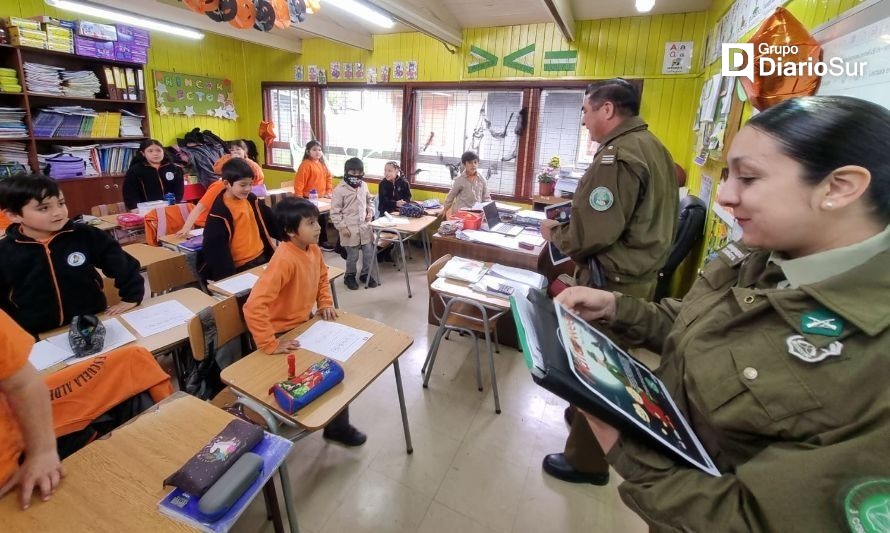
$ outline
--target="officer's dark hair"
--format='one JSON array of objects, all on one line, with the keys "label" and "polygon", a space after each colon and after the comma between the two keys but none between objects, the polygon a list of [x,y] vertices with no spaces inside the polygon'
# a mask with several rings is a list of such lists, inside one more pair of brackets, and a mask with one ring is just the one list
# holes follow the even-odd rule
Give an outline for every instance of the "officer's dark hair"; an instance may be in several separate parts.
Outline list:
[{"label": "officer's dark hair", "polygon": [[253,180],[255,177],[253,170],[245,159],[237,158],[232,158],[223,165],[221,171],[222,179],[231,184],[247,178]]},{"label": "officer's dark hair", "polygon": [[17,215],[22,215],[22,208],[33,200],[41,204],[46,198],[60,197],[60,190],[56,181],[41,174],[30,174],[26,175],[17,175],[0,180],[0,208]]},{"label": "officer's dark hair", "polygon": [[623,116],[635,116],[639,115],[640,103],[640,97],[636,88],[627,81],[621,78],[614,78],[612,79],[590,83],[585,90],[585,95],[592,107],[597,108],[607,101],[612,103],[619,114]]},{"label": "officer's dark hair", "polygon": [[787,100],[768,109],[750,119],[748,125],[770,135],[780,144],[782,152],[803,166],[805,182],[813,186],[819,184],[834,170],[847,165],[861,166],[871,172],[871,181],[866,195],[880,220],[890,223],[890,111],[878,104],[847,96],[811,96]]},{"label": "officer's dark hair", "polygon": [[289,196],[282,199],[274,206],[273,212],[275,219],[282,231],[288,234],[292,234],[296,233],[303,219],[318,219],[320,215],[317,206],[308,200],[293,196]]},{"label": "officer's dark hair", "polygon": [[461,159],[461,164],[465,164],[469,162],[475,161],[479,161],[478,155],[473,151],[467,151],[462,154]]},{"label": "officer's dark hair", "polygon": [[364,168],[362,160],[356,157],[354,157],[345,161],[344,166],[344,176],[348,175],[349,171],[359,171],[364,173]]}]

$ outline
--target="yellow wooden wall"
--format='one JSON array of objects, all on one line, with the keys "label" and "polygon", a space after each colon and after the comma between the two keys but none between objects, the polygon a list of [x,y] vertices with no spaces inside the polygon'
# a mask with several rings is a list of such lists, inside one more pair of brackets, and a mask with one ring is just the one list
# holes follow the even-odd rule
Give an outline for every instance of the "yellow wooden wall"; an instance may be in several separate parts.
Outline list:
[{"label": "yellow wooden wall", "polygon": [[[209,129],[224,139],[249,138],[261,145],[257,129],[262,118],[262,97],[260,83],[265,79],[291,79],[298,55],[208,33],[203,40],[195,41],[151,31],[151,43],[145,79],[148,84],[149,123],[152,136],[165,144],[172,144],[192,128]],[[155,69],[228,79],[232,81],[236,111],[240,118],[235,121],[204,116],[189,118],[182,116],[160,116],[155,107],[151,71]],[[43,0],[5,0],[0,6],[0,17],[10,16],[27,17],[44,14],[70,20],[82,18],[71,12],[59,10],[46,5]],[[94,19],[107,24],[108,20]]]}]

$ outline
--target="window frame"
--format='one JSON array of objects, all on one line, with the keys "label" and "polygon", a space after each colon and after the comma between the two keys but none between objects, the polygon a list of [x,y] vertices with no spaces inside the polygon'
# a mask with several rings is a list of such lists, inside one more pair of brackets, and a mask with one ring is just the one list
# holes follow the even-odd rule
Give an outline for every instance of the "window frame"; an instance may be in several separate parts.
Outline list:
[{"label": "window frame", "polygon": [[[401,163],[403,169],[413,169],[415,161],[414,149],[417,140],[416,123],[416,90],[492,90],[522,90],[523,108],[528,110],[525,119],[525,126],[519,140],[519,149],[517,157],[515,187],[512,195],[492,195],[495,199],[529,204],[537,192],[535,162],[537,158],[538,130],[541,108],[541,96],[543,90],[573,90],[582,89],[598,79],[544,80],[530,80],[435,82],[393,82],[374,84],[358,82],[334,82],[323,86],[313,82],[261,82],[264,121],[268,119],[271,106],[269,89],[310,88],[310,127],[324,147],[325,137],[323,112],[324,104],[324,90],[329,89],[398,89],[403,91]],[[448,193],[450,187],[416,183],[414,176],[410,176],[409,181],[413,189],[443,193]],[[642,102],[644,84],[642,78],[626,79],[638,90]],[[267,164],[265,152],[263,168],[282,171],[293,172],[293,169]],[[367,182],[379,183],[381,178],[367,176]]]}]

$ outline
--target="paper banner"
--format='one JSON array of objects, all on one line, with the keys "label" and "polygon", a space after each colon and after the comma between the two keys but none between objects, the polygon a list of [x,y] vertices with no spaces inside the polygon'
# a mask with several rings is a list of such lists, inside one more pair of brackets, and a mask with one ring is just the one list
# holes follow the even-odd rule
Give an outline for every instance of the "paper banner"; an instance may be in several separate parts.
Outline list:
[{"label": "paper banner", "polygon": [[156,107],[162,115],[184,115],[190,118],[196,115],[213,117],[231,120],[237,120],[238,116],[235,109],[231,81],[227,79],[221,79],[155,70],[154,75]]}]

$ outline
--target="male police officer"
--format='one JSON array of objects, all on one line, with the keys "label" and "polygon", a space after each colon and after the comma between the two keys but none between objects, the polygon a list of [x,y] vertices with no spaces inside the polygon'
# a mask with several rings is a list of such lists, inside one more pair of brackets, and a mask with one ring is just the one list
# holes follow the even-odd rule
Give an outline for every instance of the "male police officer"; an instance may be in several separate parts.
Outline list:
[{"label": "male police officer", "polygon": [[[624,294],[651,299],[656,287],[657,273],[667,258],[674,235],[678,214],[678,194],[672,157],[666,148],[648,129],[648,124],[639,117],[640,98],[637,90],[625,80],[616,78],[588,85],[582,107],[582,122],[599,146],[593,162],[584,175],[573,198],[570,221],[565,224],[547,220],[542,225],[542,235],[576,262],[576,283],[620,292]],[[564,453],[545,456],[543,469],[551,475],[565,481],[603,485],[608,482],[608,464],[583,415],[570,408],[565,415],[571,419],[571,428]]]}]

